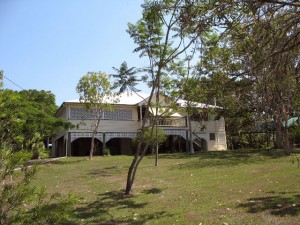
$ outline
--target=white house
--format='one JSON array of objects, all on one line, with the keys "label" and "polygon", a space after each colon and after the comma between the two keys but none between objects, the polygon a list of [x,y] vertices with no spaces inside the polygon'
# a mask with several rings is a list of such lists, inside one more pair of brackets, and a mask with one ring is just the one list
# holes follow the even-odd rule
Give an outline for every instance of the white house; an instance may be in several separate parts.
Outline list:
[{"label": "white house", "polygon": [[[206,151],[227,150],[224,118],[212,119],[209,109],[214,108],[219,109],[218,107],[199,103],[195,104],[197,111],[191,118],[191,123],[188,122],[188,115],[186,109],[186,101],[182,100],[177,101],[178,110],[174,111],[168,110],[168,99],[161,95],[161,107],[158,115],[161,115],[158,121],[158,126],[163,129],[167,137],[166,141],[160,147],[160,152],[189,151],[189,143],[188,145],[190,126],[191,126],[194,150],[199,151],[201,150]],[[101,156],[103,148],[109,148],[112,155],[123,154],[133,154],[135,147],[131,140],[137,135],[141,127],[142,119],[145,113],[146,106],[149,95],[137,93],[123,93],[120,94],[118,103],[111,104],[114,110],[112,112],[108,111],[103,113],[101,122],[96,135],[95,154]],[[52,157],[67,156],[84,156],[89,154],[91,140],[94,123],[93,112],[85,110],[84,103],[79,103],[79,100],[71,100],[63,103],[56,112],[57,117],[65,118],[73,124],[74,128],[60,132],[53,139],[51,154]],[[168,116],[164,116],[164,111],[169,111]],[[155,110],[151,108],[152,115],[155,115]],[[151,125],[149,120],[148,125]]]}]

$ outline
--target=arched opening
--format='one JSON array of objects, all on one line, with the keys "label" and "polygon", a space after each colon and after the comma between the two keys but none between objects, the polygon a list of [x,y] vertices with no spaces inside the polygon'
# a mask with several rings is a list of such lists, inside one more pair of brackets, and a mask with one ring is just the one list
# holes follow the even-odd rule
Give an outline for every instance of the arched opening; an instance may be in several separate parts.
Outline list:
[{"label": "arched opening", "polygon": [[205,139],[201,138],[196,138],[193,142],[193,147],[195,152],[198,151],[207,151],[207,141]]},{"label": "arched opening", "polygon": [[[71,156],[87,156],[90,154],[91,142],[92,138],[78,138],[71,143]],[[94,155],[102,155],[102,152],[103,146],[101,141],[95,138],[94,151]]]},{"label": "arched opening", "polygon": [[185,152],[186,150],[186,141],[182,136],[178,135],[168,135],[166,141],[162,144],[160,145],[159,149],[159,153],[164,153],[181,152]]},{"label": "arched opening", "polygon": [[110,150],[110,154],[113,155],[133,155],[134,146],[132,142],[132,139],[128,138],[113,138],[106,142],[106,147]]}]

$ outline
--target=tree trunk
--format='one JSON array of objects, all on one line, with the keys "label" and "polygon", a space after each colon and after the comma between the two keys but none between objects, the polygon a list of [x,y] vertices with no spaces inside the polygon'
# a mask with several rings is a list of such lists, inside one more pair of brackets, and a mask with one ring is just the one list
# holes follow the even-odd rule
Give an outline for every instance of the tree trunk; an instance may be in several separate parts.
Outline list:
[{"label": "tree trunk", "polygon": [[[129,195],[131,191],[134,181],[137,169],[139,164],[143,158],[145,154],[149,144],[149,142],[147,143],[142,152],[141,151],[142,144],[141,141],[139,141],[135,155],[135,156],[129,168],[127,178],[126,186],[125,191],[125,195]],[[141,130],[142,136],[144,131],[146,122],[149,117],[149,109],[151,101],[153,96],[154,90],[154,88],[152,88],[147,104],[147,107],[145,115],[143,118],[143,122],[142,125]]]},{"label": "tree trunk", "polygon": [[283,149],[283,140],[282,129],[282,125],[280,121],[278,121],[280,122],[276,121],[276,131],[275,146],[276,149]]},{"label": "tree trunk", "polygon": [[101,117],[99,116],[98,120],[97,121],[96,126],[93,132],[91,143],[90,153],[89,155],[89,159],[92,160],[94,153],[94,146],[95,138],[98,128],[100,124]]},{"label": "tree trunk", "polygon": [[89,157],[90,161],[93,157],[94,149],[94,142],[95,136],[95,132],[93,132],[91,143],[91,145]]},{"label": "tree trunk", "polygon": [[190,136],[189,139],[189,150],[190,154],[194,154],[193,139],[193,135],[191,123],[191,118],[192,117],[188,116],[189,131]]},{"label": "tree trunk", "polygon": [[158,83],[158,84],[156,96],[156,113],[155,118],[156,134],[156,151],[155,166],[158,166],[158,107],[160,95],[160,90],[159,85],[160,81],[160,77],[159,75],[157,79]]},{"label": "tree trunk", "polygon": [[158,122],[156,119],[156,153],[155,162],[155,166],[158,166],[158,151],[159,147],[158,142]]},{"label": "tree trunk", "polygon": [[134,169],[137,165],[138,155],[136,154],[133,161],[132,162],[129,168],[127,177],[127,181],[125,190],[125,194],[128,195],[130,194],[134,180],[133,171]]},{"label": "tree trunk", "polygon": [[144,156],[149,145],[147,143],[143,150],[141,154],[139,154],[139,153],[141,149],[141,143],[139,143],[138,146],[138,148],[133,161],[131,164],[129,169],[128,172],[126,187],[125,191],[125,195],[129,195],[131,191],[135,178],[136,173],[138,168],[138,166],[142,160]]},{"label": "tree trunk", "polygon": [[287,121],[285,121],[284,133],[285,145],[285,153],[286,155],[290,155],[291,153],[291,146],[290,144],[288,130]]}]

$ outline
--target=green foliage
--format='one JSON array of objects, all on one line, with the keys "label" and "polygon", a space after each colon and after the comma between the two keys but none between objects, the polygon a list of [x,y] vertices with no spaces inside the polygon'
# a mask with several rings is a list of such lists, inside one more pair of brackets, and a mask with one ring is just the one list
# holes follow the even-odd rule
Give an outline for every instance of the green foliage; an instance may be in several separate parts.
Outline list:
[{"label": "green foliage", "polygon": [[0,70],[0,90],[3,86],[3,72],[4,71]]},{"label": "green foliage", "polygon": [[167,136],[164,132],[163,129],[159,128],[158,128],[156,133],[156,128],[153,128],[153,131],[151,127],[145,129],[143,135],[141,134],[143,133],[138,133],[137,137],[132,141],[136,144],[139,142],[143,143],[144,144],[148,143],[149,147],[155,147],[157,142],[159,146],[160,145],[166,140]]},{"label": "green foliage", "polygon": [[129,92],[130,91],[138,92],[141,91],[135,88],[135,87],[138,83],[138,81],[140,81],[135,74],[139,71],[134,67],[128,68],[127,63],[125,62],[123,62],[120,67],[119,69],[118,69],[114,67],[113,68],[117,73],[118,74],[113,74],[112,76],[117,79],[114,84],[114,88],[119,88],[119,91],[117,92],[121,93],[125,91]]},{"label": "green foliage", "polygon": [[[113,87],[110,82],[109,80],[109,76],[104,73],[100,72],[88,72],[87,75],[83,76],[79,81],[77,86],[76,89],[80,97],[80,101],[85,103],[86,107],[89,109],[98,110],[96,111],[101,111],[105,109],[111,109],[111,104],[107,101],[113,102],[115,96],[112,92]],[[98,115],[96,115],[96,118],[98,118]]]},{"label": "green foliage", "polygon": [[73,194],[69,194],[65,197],[58,193],[52,194],[49,199],[46,189],[42,187],[41,189],[36,192],[33,199],[35,204],[24,214],[24,218],[22,219],[22,223],[25,224],[44,225],[49,224],[62,224],[69,223],[71,219],[74,215],[74,206],[78,201],[77,197]]},{"label": "green foliage", "polygon": [[292,144],[299,146],[300,144],[300,128],[299,124],[296,123],[292,125],[289,128],[289,137]]},{"label": "green foliage", "polygon": [[33,158],[38,159],[36,158],[41,159],[48,158],[49,156],[49,152],[46,150],[43,142],[41,142],[41,135],[39,133],[35,133],[32,139],[27,141],[25,148],[31,150],[29,151],[33,154]]},{"label": "green foliage", "polygon": [[80,97],[80,101],[85,104],[86,109],[92,110],[94,119],[94,123],[93,136],[92,136],[90,152],[89,159],[92,159],[94,152],[94,144],[95,134],[96,134],[102,118],[103,112],[107,110],[112,111],[113,109],[111,105],[112,104],[118,101],[116,94],[112,92],[114,86],[110,82],[109,77],[105,73],[99,72],[89,72],[80,79],[77,85],[76,89]]},{"label": "green foliage", "polygon": [[110,156],[111,154],[110,153],[110,149],[109,148],[105,148],[104,150],[103,148],[103,155],[106,156]]},{"label": "green foliage", "polygon": [[24,90],[19,92],[7,89],[5,90],[0,90],[0,142],[9,142],[13,144],[15,149],[22,149],[28,140],[32,140],[38,132],[40,140],[41,141],[48,136],[56,134],[59,130],[70,128],[72,124],[63,119],[54,117],[54,114],[57,108],[55,104],[55,100],[54,96],[51,92],[32,90]]},{"label": "green foliage", "polygon": [[31,186],[30,184],[37,171],[35,166],[30,167],[26,164],[33,154],[24,150],[14,153],[12,147],[6,144],[2,144],[0,148],[0,225],[21,224],[57,224],[67,220],[73,208],[75,201],[75,197],[69,194],[68,198],[64,198],[57,194],[52,195],[49,199],[45,188],[38,189]]}]

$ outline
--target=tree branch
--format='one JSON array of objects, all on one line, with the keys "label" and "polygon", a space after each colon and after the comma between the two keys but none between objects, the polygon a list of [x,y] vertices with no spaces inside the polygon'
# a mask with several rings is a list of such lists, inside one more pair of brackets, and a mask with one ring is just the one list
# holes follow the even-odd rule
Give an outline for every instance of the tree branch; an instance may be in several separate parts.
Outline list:
[{"label": "tree branch", "polygon": [[264,3],[277,4],[285,6],[289,6],[300,7],[300,3],[290,2],[283,1],[271,0],[258,0],[262,3]]}]

